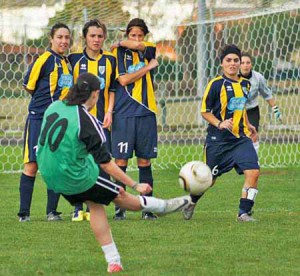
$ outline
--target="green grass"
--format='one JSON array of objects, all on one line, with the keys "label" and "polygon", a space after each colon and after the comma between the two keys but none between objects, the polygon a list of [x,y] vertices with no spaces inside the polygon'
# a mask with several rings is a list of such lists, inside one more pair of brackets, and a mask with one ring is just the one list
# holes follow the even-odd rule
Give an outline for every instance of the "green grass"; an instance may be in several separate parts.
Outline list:
[{"label": "green grass", "polygon": [[[117,222],[112,220],[113,206],[107,208],[108,215],[115,241],[120,252],[125,270],[121,275],[273,275],[300,275],[300,266],[299,262],[300,250],[299,230],[300,226],[300,203],[299,199],[300,189],[300,177],[299,168],[286,168],[282,169],[263,169],[259,184],[259,193],[256,200],[254,217],[259,220],[254,223],[242,224],[235,221],[243,178],[232,172],[221,177],[215,187],[211,188],[201,200],[191,221],[183,221],[180,213],[160,218],[156,221],[142,221],[139,213],[128,213],[127,221]],[[0,202],[1,232],[0,275],[105,275],[106,264],[100,248],[94,238],[87,222],[72,223],[70,215],[72,207],[62,198],[58,209],[64,213],[64,222],[46,222],[45,217],[46,194],[45,187],[39,176],[36,182],[31,211],[31,223],[19,223],[16,215],[19,205],[19,193],[18,188],[19,174],[0,174]],[[155,170],[155,195],[164,198],[183,195],[177,183],[178,169]]]}]

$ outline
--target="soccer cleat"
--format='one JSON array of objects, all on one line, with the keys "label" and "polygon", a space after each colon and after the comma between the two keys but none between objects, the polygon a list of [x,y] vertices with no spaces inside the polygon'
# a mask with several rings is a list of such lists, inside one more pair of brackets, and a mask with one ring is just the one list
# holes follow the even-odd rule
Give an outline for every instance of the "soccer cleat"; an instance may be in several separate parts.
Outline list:
[{"label": "soccer cleat", "polygon": [[85,212],[84,214],[84,218],[86,221],[90,221],[90,212]]},{"label": "soccer cleat", "polygon": [[252,216],[247,213],[244,213],[242,214],[237,217],[237,221],[242,222],[252,222],[256,221],[255,219],[251,217]]},{"label": "soccer cleat", "polygon": [[47,214],[47,220],[50,221],[61,221],[62,219],[61,215],[60,217],[61,212],[58,212],[54,211]]},{"label": "soccer cleat", "polygon": [[72,220],[73,222],[77,222],[85,220],[84,219],[84,212],[81,210],[75,209],[73,213]]},{"label": "soccer cleat", "polygon": [[145,220],[156,220],[157,218],[157,216],[151,212],[142,212],[142,219]]},{"label": "soccer cleat", "polygon": [[192,218],[196,205],[197,204],[192,203],[190,204],[185,208],[183,210],[183,218],[186,220],[190,220]]},{"label": "soccer cleat", "polygon": [[166,205],[164,210],[162,214],[162,215],[171,213],[180,211],[184,209],[184,208],[190,204],[191,200],[190,196],[184,196],[182,197],[175,198],[167,200],[166,201]]},{"label": "soccer cleat", "polygon": [[126,214],[125,210],[118,207],[116,207],[115,212],[115,216],[112,218],[115,220],[125,220],[126,218]]},{"label": "soccer cleat", "polygon": [[107,272],[110,273],[116,273],[124,270],[123,269],[123,268],[121,264],[115,263],[112,263],[108,264]]},{"label": "soccer cleat", "polygon": [[20,216],[19,218],[19,222],[29,222],[30,220],[30,216],[24,215],[26,216]]}]

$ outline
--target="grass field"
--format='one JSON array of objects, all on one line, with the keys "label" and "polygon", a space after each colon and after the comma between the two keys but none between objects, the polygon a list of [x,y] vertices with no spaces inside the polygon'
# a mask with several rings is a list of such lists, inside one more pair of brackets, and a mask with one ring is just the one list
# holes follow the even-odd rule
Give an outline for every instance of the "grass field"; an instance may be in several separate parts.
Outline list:
[{"label": "grass field", "polygon": [[[282,169],[262,169],[254,215],[258,222],[243,225],[235,221],[243,178],[232,172],[219,178],[216,186],[209,190],[200,202],[191,221],[183,221],[180,213],[161,218],[156,221],[142,221],[139,213],[128,213],[127,221],[117,222],[112,220],[114,206],[109,206],[107,210],[114,237],[120,252],[125,270],[121,275],[273,275],[300,275],[300,236],[299,232],[300,224],[300,177],[299,168],[286,168]],[[103,255],[92,234],[88,222],[71,223],[71,206],[62,198],[58,209],[63,212],[64,222],[46,222],[45,217],[46,194],[44,185],[40,177],[37,178],[31,210],[31,223],[19,223],[16,216],[19,204],[19,193],[18,188],[19,174],[0,174],[0,213],[1,221],[0,228],[1,234],[0,275],[6,276],[19,275],[106,275],[106,265]],[[155,195],[164,198],[183,195],[177,183],[178,169],[155,170]]]}]

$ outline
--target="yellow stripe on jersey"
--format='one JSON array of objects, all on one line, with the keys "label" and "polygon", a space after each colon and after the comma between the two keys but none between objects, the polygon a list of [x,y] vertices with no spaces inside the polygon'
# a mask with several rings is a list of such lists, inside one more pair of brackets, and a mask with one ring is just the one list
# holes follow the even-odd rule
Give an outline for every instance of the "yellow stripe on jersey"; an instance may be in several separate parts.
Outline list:
[{"label": "yellow stripe on jersey", "polygon": [[[137,102],[141,103],[142,101],[142,85],[143,79],[141,78],[134,82],[134,88],[132,90],[132,96]],[[133,65],[137,65],[140,61],[139,57],[137,52],[132,52],[133,58]]]},{"label": "yellow stripe on jersey", "polygon": [[50,94],[52,98],[54,94],[57,86],[58,80],[58,66],[55,62],[54,66],[54,70],[50,73],[49,84]]},{"label": "yellow stripe on jersey", "polygon": [[112,67],[111,64],[110,60],[107,57],[105,65],[106,67],[105,82],[104,97],[105,101],[104,112],[106,113],[108,109],[109,103],[109,92],[110,82],[115,80],[111,80]]},{"label": "yellow stripe on jersey", "polygon": [[29,151],[28,138],[29,134],[28,131],[29,133],[30,119],[28,122],[27,129],[25,131],[25,136],[26,134],[25,139],[24,148],[23,163],[25,164],[29,162]]},{"label": "yellow stripe on jersey", "polygon": [[51,53],[47,51],[48,52],[43,53],[36,61],[33,66],[28,79],[30,79],[29,80],[26,86],[26,89],[31,90],[35,90],[37,81],[39,80],[39,77],[41,70],[42,67],[50,56],[52,55]]},{"label": "yellow stripe on jersey", "polygon": [[[98,62],[99,58],[96,60],[88,60],[87,69],[88,67],[88,73],[90,73],[96,76],[98,76]],[[96,117],[97,115],[97,106],[95,105],[90,111],[91,114]]]},{"label": "yellow stripe on jersey", "polygon": [[216,81],[220,79],[222,79],[222,77],[220,76],[218,77],[217,77],[211,80],[208,84],[205,90],[203,97],[201,108],[201,112],[206,113],[204,112],[209,112],[211,111],[207,110],[206,101],[206,97],[207,99],[208,94],[211,89],[212,84]]},{"label": "yellow stripe on jersey", "polygon": [[[65,59],[62,59],[61,62],[63,73],[65,75],[69,75],[70,73],[66,62]],[[62,100],[67,96],[69,89],[69,87],[63,87],[62,92],[61,90],[61,94],[59,98],[61,100]]]},{"label": "yellow stripe on jersey", "polygon": [[[148,95],[148,107],[151,111],[156,113],[157,111],[157,106],[156,104],[154,90],[151,78],[151,76],[148,72],[146,75],[147,87]],[[148,62],[146,59],[145,62],[146,66],[148,63]]]},{"label": "yellow stripe on jersey", "polygon": [[[240,137],[239,132],[239,124],[243,114],[243,110],[235,110],[233,116],[233,126],[232,131],[235,136],[239,138]],[[236,83],[232,83],[233,90],[234,92],[235,98],[243,98],[244,96],[240,82]]]},{"label": "yellow stripe on jersey", "polygon": [[223,84],[220,92],[220,93],[221,113],[220,113],[222,120],[225,120],[226,116],[226,112],[228,100],[227,95],[226,89],[224,85]]},{"label": "yellow stripe on jersey", "polygon": [[243,123],[244,127],[243,130],[246,136],[247,134],[248,138],[251,134],[250,129],[249,131],[246,119],[247,114],[246,112],[246,108],[243,112]]}]

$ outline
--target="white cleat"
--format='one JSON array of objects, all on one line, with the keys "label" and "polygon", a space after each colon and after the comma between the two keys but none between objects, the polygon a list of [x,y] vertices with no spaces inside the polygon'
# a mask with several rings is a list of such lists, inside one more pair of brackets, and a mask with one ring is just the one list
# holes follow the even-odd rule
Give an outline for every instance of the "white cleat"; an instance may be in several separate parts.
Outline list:
[{"label": "white cleat", "polygon": [[191,200],[190,196],[184,196],[182,197],[175,198],[167,200],[166,201],[166,205],[164,210],[162,214],[162,215],[171,213],[181,211],[190,204]]},{"label": "white cleat", "polygon": [[244,213],[237,217],[237,221],[242,222],[255,222],[256,220],[249,215],[250,214]]},{"label": "white cleat", "polygon": [[193,216],[196,205],[197,204],[192,203],[190,204],[186,207],[183,210],[183,218],[186,220],[190,220],[192,217]]}]

